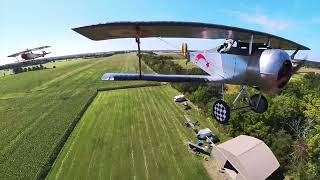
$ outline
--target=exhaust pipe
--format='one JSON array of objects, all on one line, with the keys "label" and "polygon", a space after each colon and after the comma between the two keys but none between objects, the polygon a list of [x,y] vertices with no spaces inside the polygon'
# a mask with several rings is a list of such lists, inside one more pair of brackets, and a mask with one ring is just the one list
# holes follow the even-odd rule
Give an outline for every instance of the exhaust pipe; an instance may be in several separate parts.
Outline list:
[{"label": "exhaust pipe", "polygon": [[189,62],[190,62],[190,56],[188,50],[187,43],[182,43],[182,51],[181,52],[183,57],[187,59],[186,64]]}]

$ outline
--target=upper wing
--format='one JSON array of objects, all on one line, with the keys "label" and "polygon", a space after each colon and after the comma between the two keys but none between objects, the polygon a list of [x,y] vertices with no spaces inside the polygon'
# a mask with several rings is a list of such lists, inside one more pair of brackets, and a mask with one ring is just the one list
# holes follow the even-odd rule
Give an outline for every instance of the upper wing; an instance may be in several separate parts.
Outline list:
[{"label": "upper wing", "polygon": [[52,46],[40,46],[42,47],[32,48],[34,49],[29,49],[29,51],[34,51],[43,49],[51,47]]},{"label": "upper wing", "polygon": [[239,40],[243,42],[250,42],[252,34],[253,36],[254,43],[266,43],[270,42],[271,47],[274,48],[288,50],[294,50],[298,48],[301,50],[309,50],[309,48],[302,45],[294,42],[290,40],[270,34],[251,30],[228,26],[212,24],[188,22],[172,22],[156,21],[154,22],[114,22],[103,24],[94,25],[75,28],[73,30],[92,40],[103,40],[119,38],[131,38],[136,37],[137,33],[141,37],[162,37],[185,38],[194,38],[217,39],[221,39],[230,38],[235,40]]},{"label": "upper wing", "polygon": [[8,57],[15,57],[27,51],[23,51],[18,53],[17,53],[7,56]]},{"label": "upper wing", "polygon": [[24,53],[32,51],[28,49],[23,51],[7,56],[10,57],[14,57],[18,56],[23,53]]},{"label": "upper wing", "polygon": [[209,82],[224,83],[228,82],[228,79],[225,79],[221,77],[197,75],[173,75],[153,74],[141,74],[141,77],[139,74],[119,73],[105,73],[101,78],[101,80],[112,80],[116,81],[135,80],[158,81],[161,82]]}]

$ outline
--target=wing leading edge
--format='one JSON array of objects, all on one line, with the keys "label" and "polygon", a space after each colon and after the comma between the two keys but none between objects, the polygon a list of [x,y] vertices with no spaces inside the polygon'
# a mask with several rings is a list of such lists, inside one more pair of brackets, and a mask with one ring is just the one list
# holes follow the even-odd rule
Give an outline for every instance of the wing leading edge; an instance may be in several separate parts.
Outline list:
[{"label": "wing leading edge", "polygon": [[213,24],[189,22],[158,21],[145,22],[141,21],[136,21],[132,22],[113,22],[75,28],[73,30],[92,40],[103,40],[121,38],[132,38],[136,37],[138,31],[140,38],[155,37],[182,38],[194,38],[217,39],[231,38],[235,40],[240,40],[243,42],[250,42],[252,34],[254,39],[254,43],[269,43],[272,48],[288,50],[295,50],[298,48],[301,50],[309,50],[309,48],[307,47],[287,39],[274,35],[262,32],[246,29],[229,26]]},{"label": "wing leading edge", "polygon": [[154,74],[143,74],[140,76],[139,74],[119,73],[105,73],[101,78],[101,80],[117,81],[136,80],[152,81],[165,82],[196,82],[217,83],[226,83],[228,80],[221,77],[210,76],[196,75],[174,75]]}]

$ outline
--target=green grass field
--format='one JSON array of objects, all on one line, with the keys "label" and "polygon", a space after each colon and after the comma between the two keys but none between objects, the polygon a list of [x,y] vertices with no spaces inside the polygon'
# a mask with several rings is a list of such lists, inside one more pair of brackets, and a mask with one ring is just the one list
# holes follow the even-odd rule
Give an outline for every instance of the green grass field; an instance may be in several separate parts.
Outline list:
[{"label": "green grass field", "polygon": [[[116,90],[100,93],[85,114],[67,142],[55,163],[47,179],[209,179],[208,175],[202,163],[203,159],[189,152],[185,143],[188,139],[193,140],[194,136],[192,131],[183,126],[185,112],[180,104],[174,103],[172,99],[178,92],[168,85],[163,86],[139,88],[120,90]],[[211,124],[203,119],[199,120],[205,124]],[[194,109],[191,114],[199,114]]]},{"label": "green grass field", "polygon": [[[172,96],[179,94],[167,84],[167,86],[121,90],[117,90],[110,92],[100,93],[72,134],[54,166],[49,177],[73,178],[98,177],[130,177],[154,179],[167,177],[193,179],[198,178],[208,178],[199,158],[194,157],[192,153],[188,152],[184,144],[187,139],[193,140],[192,132],[184,127],[179,123],[184,120],[182,108],[172,102]],[[101,75],[106,72],[138,72],[138,64],[135,54],[119,55],[105,58],[50,63],[50,67],[56,64],[57,68],[29,72],[1,77],[0,82],[0,179],[35,179],[39,177],[48,163],[51,155],[78,114],[91,96],[95,93],[97,88],[142,84],[150,84],[150,82],[134,81],[124,82],[100,81]],[[210,120],[203,118],[193,105],[191,117],[202,122],[202,127],[209,127],[216,132]],[[147,73],[153,72],[144,65],[142,70]],[[71,156],[74,163],[69,167]],[[134,167],[133,164],[131,152],[133,152]],[[89,162],[89,166],[84,162]]]},{"label": "green grass field", "polygon": [[[47,162],[53,150],[61,139],[68,128],[87,101],[95,92],[97,87],[111,87],[132,84],[145,84],[145,82],[103,82],[99,79],[104,72],[137,72],[137,63],[136,56],[132,55],[121,55],[91,60],[71,61],[67,63],[63,63],[57,62],[57,68],[29,72],[7,76],[0,78],[0,82],[1,86],[0,91],[0,179],[35,179],[41,172],[42,168]],[[147,68],[143,68],[147,72],[151,72]]]},{"label": "green grass field", "polygon": [[13,74],[12,70],[0,70],[0,78],[5,77],[5,76]]}]

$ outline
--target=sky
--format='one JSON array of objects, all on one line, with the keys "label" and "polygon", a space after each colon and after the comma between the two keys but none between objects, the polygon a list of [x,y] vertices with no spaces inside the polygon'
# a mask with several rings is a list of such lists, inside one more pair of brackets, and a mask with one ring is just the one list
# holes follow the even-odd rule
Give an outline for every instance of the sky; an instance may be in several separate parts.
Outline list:
[{"label": "sky", "polygon": [[[307,57],[312,60],[316,61],[320,61],[320,16],[320,1],[314,0],[305,1],[301,0],[270,0],[266,1],[258,0],[254,1],[244,0],[222,0],[218,1],[210,0],[203,0],[199,1],[193,0],[152,0],[63,0],[30,0],[26,1],[18,0],[1,0],[0,5],[0,64],[10,63],[16,61],[14,58],[7,58],[8,55],[30,48],[46,45],[53,46],[47,50],[52,52],[49,56],[55,56],[82,53],[136,49],[136,45],[134,39],[120,39],[104,41],[92,41],[71,30],[71,28],[102,23],[117,21],[186,21],[219,24],[238,27],[271,33],[294,41],[312,49],[309,51],[300,52],[298,58]],[[190,49],[212,49],[223,41],[219,40],[189,39],[165,39],[165,41],[155,38],[141,39],[141,48],[146,50],[155,49],[180,49],[182,42],[187,42]]]}]

